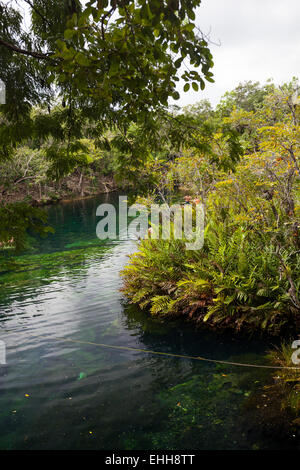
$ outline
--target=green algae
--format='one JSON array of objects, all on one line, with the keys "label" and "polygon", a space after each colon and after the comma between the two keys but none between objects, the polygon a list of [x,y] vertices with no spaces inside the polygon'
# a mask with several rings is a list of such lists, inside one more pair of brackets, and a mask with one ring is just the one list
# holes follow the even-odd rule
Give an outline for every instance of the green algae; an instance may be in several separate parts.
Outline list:
[{"label": "green algae", "polygon": [[41,277],[49,277],[49,282],[51,282],[51,277],[62,272],[78,267],[83,269],[86,262],[93,259],[93,262],[100,260],[110,247],[108,246],[102,246],[94,247],[95,246],[85,249],[69,250],[45,254],[16,256],[12,259],[8,259],[1,265],[2,275],[0,272],[0,285],[12,284],[16,286]]},{"label": "green algae", "polygon": [[[245,448],[259,448],[260,442],[250,440],[246,433],[242,433],[239,424],[243,416],[243,407],[245,402],[252,393],[259,388],[259,381],[253,380],[253,375],[249,378],[248,371],[235,370],[227,372],[223,369],[214,366],[209,369],[205,368],[204,373],[191,376],[188,380],[174,385],[159,392],[156,396],[153,406],[154,411],[158,407],[161,425],[153,432],[154,423],[150,425],[151,430],[143,436],[143,441],[134,443],[139,448],[175,450],[178,449],[234,449],[237,442]],[[129,433],[122,442],[123,448],[128,448],[133,438]],[[154,412],[153,421],[158,418]]]},{"label": "green algae", "polygon": [[78,376],[77,380],[81,380],[87,377],[87,374],[84,372],[80,372]]}]

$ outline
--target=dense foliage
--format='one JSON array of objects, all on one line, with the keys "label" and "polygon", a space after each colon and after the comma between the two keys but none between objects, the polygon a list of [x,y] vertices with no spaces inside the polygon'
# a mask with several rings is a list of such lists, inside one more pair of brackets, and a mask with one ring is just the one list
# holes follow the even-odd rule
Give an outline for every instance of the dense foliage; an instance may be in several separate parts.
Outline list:
[{"label": "dense foliage", "polygon": [[[78,194],[84,195],[83,181],[87,177],[91,186],[100,174],[112,176],[122,186],[143,197],[146,204],[159,199],[164,201],[180,187],[204,205],[206,217],[205,240],[202,250],[187,251],[184,240],[144,240],[124,273],[124,291],[130,300],[158,315],[183,315],[211,325],[256,328],[277,332],[285,325],[298,322],[300,303],[299,167],[300,141],[298,83],[296,79],[278,88],[270,80],[265,86],[247,81],[224,95],[214,111],[206,99],[182,110],[176,107],[168,108],[168,98],[179,98],[176,85],[180,75],[185,81],[184,90],[203,88],[206,80],[212,81],[212,59],[207,42],[195,24],[195,8],[200,4],[199,0],[164,1],[152,0],[92,1],[64,0],[59,10],[52,0],[24,0],[30,15],[30,28],[25,28],[22,16],[14,2],[0,2],[0,78],[6,85],[6,104],[0,105],[0,242],[1,252],[25,246],[28,230],[46,234],[50,229],[42,212],[29,204],[31,187],[37,188],[40,201],[52,191],[52,197],[59,197],[68,177],[76,176],[74,185]],[[17,203],[8,197],[21,186],[25,188],[24,200]]]},{"label": "dense foliage", "polygon": [[[211,111],[206,119],[207,134],[203,133],[203,125],[191,133],[195,143],[191,139],[182,146],[181,153],[168,167],[170,185],[176,176],[184,187],[203,202],[206,212],[206,225],[203,249],[195,251],[187,251],[183,240],[143,240],[124,272],[124,292],[131,301],[143,307],[147,306],[154,315],[184,315],[199,321],[216,326],[254,329],[258,328],[277,333],[287,324],[299,324],[300,306],[299,170],[300,152],[300,139],[299,112],[297,104],[297,80],[278,88],[270,84],[261,96],[258,92],[260,87],[245,87],[248,93],[242,100],[237,93],[227,94],[215,112]],[[239,132],[239,145],[230,141],[228,130]],[[239,161],[233,158],[232,148],[245,150]],[[186,110],[188,115],[201,114],[201,107]],[[232,106],[233,97],[234,101],[230,115],[222,111]],[[251,101],[251,92],[262,97]],[[255,109],[249,109],[245,104],[251,102]]]},{"label": "dense foliage", "polygon": [[[31,169],[22,165],[20,175],[6,177],[7,170],[22,146],[26,146],[35,158],[31,158],[30,165],[41,165],[38,170],[39,184],[47,178],[57,182],[80,167],[80,171],[92,164],[90,157],[90,145],[109,147],[107,136],[111,131],[120,133],[126,137],[130,127],[135,123],[142,127],[144,136],[158,133],[157,113],[166,113],[169,97],[180,99],[176,87],[180,74],[186,83],[185,92],[191,86],[196,90],[205,86],[204,80],[213,81],[211,70],[213,63],[207,42],[195,24],[195,8],[200,5],[200,0],[91,0],[87,2],[78,0],[62,0],[58,8],[54,0],[23,0],[19,2],[0,1],[0,80],[6,84],[6,103],[0,105],[0,164],[5,166],[0,184],[5,189],[10,182],[16,184],[22,179],[34,178]],[[22,231],[22,219],[17,218],[19,229],[9,235],[10,239],[16,239],[17,233]],[[2,215],[6,212],[5,197],[0,202]],[[5,243],[8,227],[3,234],[0,228],[0,239]],[[28,12],[30,19],[23,17],[20,8]],[[91,139],[87,146],[85,139]]]}]

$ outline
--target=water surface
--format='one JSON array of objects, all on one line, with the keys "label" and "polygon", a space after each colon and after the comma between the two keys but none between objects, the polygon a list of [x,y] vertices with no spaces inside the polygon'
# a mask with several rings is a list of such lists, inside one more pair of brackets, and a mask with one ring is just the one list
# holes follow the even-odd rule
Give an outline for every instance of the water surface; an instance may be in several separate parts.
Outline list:
[{"label": "water surface", "polygon": [[[234,336],[200,331],[180,321],[162,322],[137,308],[126,304],[119,291],[121,284],[119,272],[136,246],[134,241],[103,242],[97,239],[95,233],[97,219],[95,215],[97,205],[102,202],[112,202],[117,206],[117,194],[61,204],[49,208],[49,222],[55,227],[55,233],[44,240],[32,238],[30,249],[18,258],[18,267],[0,276],[0,333],[7,346],[7,365],[0,365],[0,449],[244,449],[291,447],[291,445],[263,435],[255,424],[249,422],[247,402],[252,394],[270,379],[270,371],[223,366],[180,358],[103,348],[88,343],[101,343],[168,352],[185,355],[212,357],[218,359],[257,363],[266,362],[265,353],[271,344],[261,341],[247,340]],[[81,342],[69,342],[64,339],[70,339]]]}]

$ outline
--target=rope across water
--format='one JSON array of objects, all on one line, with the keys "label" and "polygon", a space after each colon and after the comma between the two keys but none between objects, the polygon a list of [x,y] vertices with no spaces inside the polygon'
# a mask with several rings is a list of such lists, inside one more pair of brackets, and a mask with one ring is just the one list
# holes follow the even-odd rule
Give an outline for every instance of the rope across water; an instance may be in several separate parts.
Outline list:
[{"label": "rope across water", "polygon": [[[175,357],[185,359],[207,362],[241,367],[245,367],[258,368],[278,370],[280,369],[291,370],[295,370],[300,371],[300,367],[281,366],[244,363],[206,358],[199,356],[192,356],[172,353],[160,351],[156,351],[145,349],[126,346],[111,345],[103,343],[99,343],[88,341],[79,340],[68,338],[63,338],[50,336],[40,335],[35,335],[29,334],[28,336],[36,338],[46,338],[52,340],[82,344],[92,345],[97,347],[136,352],[141,352],[147,354],[158,355],[170,357]],[[11,332],[15,332],[17,331],[8,330]]]}]

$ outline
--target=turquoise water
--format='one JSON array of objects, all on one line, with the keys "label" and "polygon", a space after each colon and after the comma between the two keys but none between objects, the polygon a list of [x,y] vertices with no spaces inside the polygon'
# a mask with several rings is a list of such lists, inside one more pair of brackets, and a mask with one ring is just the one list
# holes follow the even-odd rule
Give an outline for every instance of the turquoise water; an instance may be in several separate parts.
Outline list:
[{"label": "turquoise water", "polygon": [[95,215],[97,205],[102,202],[112,202],[117,206],[117,194],[61,204],[49,208],[49,220],[56,232],[44,240],[32,238],[30,249],[17,259],[18,265],[0,276],[0,333],[7,346],[7,365],[0,365],[0,449],[246,449],[292,447],[291,440],[286,442],[263,434],[258,424],[251,420],[252,413],[248,406],[249,398],[272,378],[270,371],[223,366],[180,358],[159,356],[136,351],[113,350],[93,345],[64,341],[69,339],[169,352],[176,354],[211,357],[218,359],[257,363],[266,363],[265,355],[271,344],[260,340],[247,340],[234,336],[195,330],[193,326],[177,321],[162,322],[137,308],[126,304],[119,290],[122,284],[119,273],[136,246],[134,241],[105,242],[97,240],[95,233],[97,219]]}]

